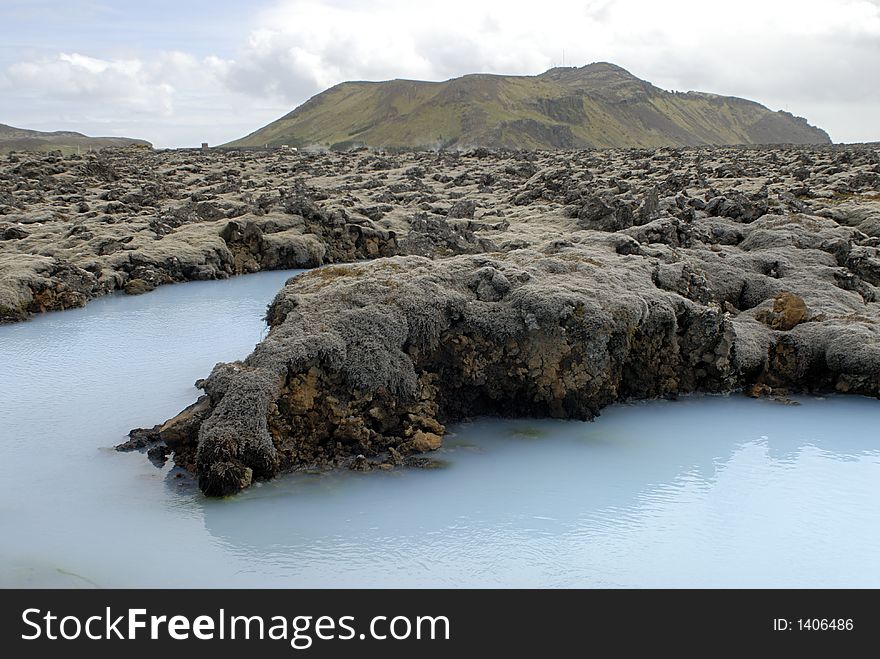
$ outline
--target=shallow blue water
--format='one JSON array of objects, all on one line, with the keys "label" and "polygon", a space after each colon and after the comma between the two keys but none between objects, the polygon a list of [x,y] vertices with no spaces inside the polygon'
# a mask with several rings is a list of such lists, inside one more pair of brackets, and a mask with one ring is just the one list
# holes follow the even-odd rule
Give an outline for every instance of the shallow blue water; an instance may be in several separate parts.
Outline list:
[{"label": "shallow blue water", "polygon": [[611,407],[594,423],[529,420],[481,420],[454,427],[439,456],[449,464],[445,469],[284,477],[223,501],[205,499],[169,468],[157,470],[139,453],[121,454],[111,450],[131,427],[151,425],[176,413],[198,395],[191,383],[208,373],[215,362],[245,357],[265,333],[261,314],[289,273],[273,272],[220,281],[167,286],[145,296],[100,298],[81,310],[49,314],[24,324],[0,327],[0,585],[152,586],[880,586],[880,401],[855,397],[801,398],[799,407],[734,397],[700,397]]}]

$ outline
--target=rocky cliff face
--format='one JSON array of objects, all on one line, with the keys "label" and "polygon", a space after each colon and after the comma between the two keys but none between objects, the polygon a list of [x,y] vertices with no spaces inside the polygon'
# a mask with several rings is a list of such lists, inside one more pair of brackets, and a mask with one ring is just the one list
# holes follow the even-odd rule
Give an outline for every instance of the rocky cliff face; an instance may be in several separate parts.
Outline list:
[{"label": "rocky cliff face", "polygon": [[875,148],[616,152],[597,154],[494,155],[484,151],[418,166],[402,157],[398,169],[442,183],[450,193],[469,180],[470,193],[409,215],[410,231],[399,230],[396,250],[404,255],[316,269],[289,281],[268,309],[269,335],[244,361],[218,365],[200,385],[206,395],[180,416],[152,429],[133,433],[129,446],[149,446],[158,459],[173,452],[176,463],[194,472],[204,493],[223,496],[288,470],[344,467],[364,470],[425,462],[424,452],[440,447],[446,423],[474,415],[527,415],[590,419],[605,405],[626,399],[745,389],[756,395],[785,396],[789,391],[816,390],[880,395],[880,161]]}]

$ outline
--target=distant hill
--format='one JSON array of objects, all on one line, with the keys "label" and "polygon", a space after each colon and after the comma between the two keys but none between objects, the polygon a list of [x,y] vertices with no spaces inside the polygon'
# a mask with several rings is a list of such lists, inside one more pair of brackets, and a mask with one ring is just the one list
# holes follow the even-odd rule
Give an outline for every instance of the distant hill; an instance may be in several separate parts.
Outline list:
[{"label": "distant hill", "polygon": [[774,112],[754,101],[699,92],[680,93],[664,91],[611,63],[596,63],[578,68],[553,68],[538,76],[468,75],[443,82],[396,80],[381,82],[344,82],[318,94],[282,118],[226,146],[303,146],[318,145],[340,148],[357,145],[380,147],[497,147],[539,149],[602,147],[649,147],[715,144],[830,143],[829,134],[786,112]]},{"label": "distant hill", "polygon": [[67,131],[45,132],[17,128],[0,123],[0,153],[6,153],[10,151],[48,151],[59,150],[66,153],[79,151],[98,150],[105,147],[118,146],[141,145],[152,148],[152,144],[143,140],[119,137],[89,137],[80,133]]}]

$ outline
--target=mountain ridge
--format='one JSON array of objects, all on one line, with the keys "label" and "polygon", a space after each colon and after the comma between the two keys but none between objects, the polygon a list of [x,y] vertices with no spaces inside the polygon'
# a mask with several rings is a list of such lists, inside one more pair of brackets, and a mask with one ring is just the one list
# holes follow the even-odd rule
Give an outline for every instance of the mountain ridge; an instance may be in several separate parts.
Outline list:
[{"label": "mountain ridge", "polygon": [[774,112],[752,100],[697,91],[670,93],[609,62],[598,62],[581,67],[555,67],[533,77],[475,73],[440,82],[399,79],[384,81],[347,81],[330,87],[270,124],[224,146],[318,146],[341,148],[360,145],[391,148],[448,148],[489,147],[534,149],[683,146],[778,143],[810,144],[831,143],[828,133],[785,111]]},{"label": "mountain ridge", "polygon": [[48,151],[59,150],[63,152],[73,152],[79,150],[96,150],[101,148],[119,146],[140,145],[152,148],[152,144],[147,141],[133,138],[119,137],[91,137],[75,131],[52,131],[46,132],[20,128],[0,123],[0,153],[12,151]]}]

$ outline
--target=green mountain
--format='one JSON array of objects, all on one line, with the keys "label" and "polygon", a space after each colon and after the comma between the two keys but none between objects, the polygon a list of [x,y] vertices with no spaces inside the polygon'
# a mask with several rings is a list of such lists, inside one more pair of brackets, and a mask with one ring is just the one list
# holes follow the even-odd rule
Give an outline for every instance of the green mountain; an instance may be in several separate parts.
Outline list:
[{"label": "green mountain", "polygon": [[468,75],[443,82],[396,80],[381,82],[344,82],[320,93],[285,116],[247,136],[224,146],[329,146],[338,148],[357,145],[380,147],[499,147],[537,149],[600,147],[647,147],[712,144],[829,143],[830,139],[825,131],[809,125],[805,119],[743,99],[698,92],[681,93],[664,91],[611,63],[595,63],[579,68],[553,68],[538,76]]},{"label": "green mountain", "polygon": [[6,153],[10,151],[40,151],[44,152],[59,150],[65,153],[70,153],[80,151],[98,150],[109,146],[118,146],[141,145],[152,148],[151,144],[147,141],[129,138],[115,137],[89,137],[80,133],[67,131],[45,132],[17,128],[0,123],[0,153]]}]

